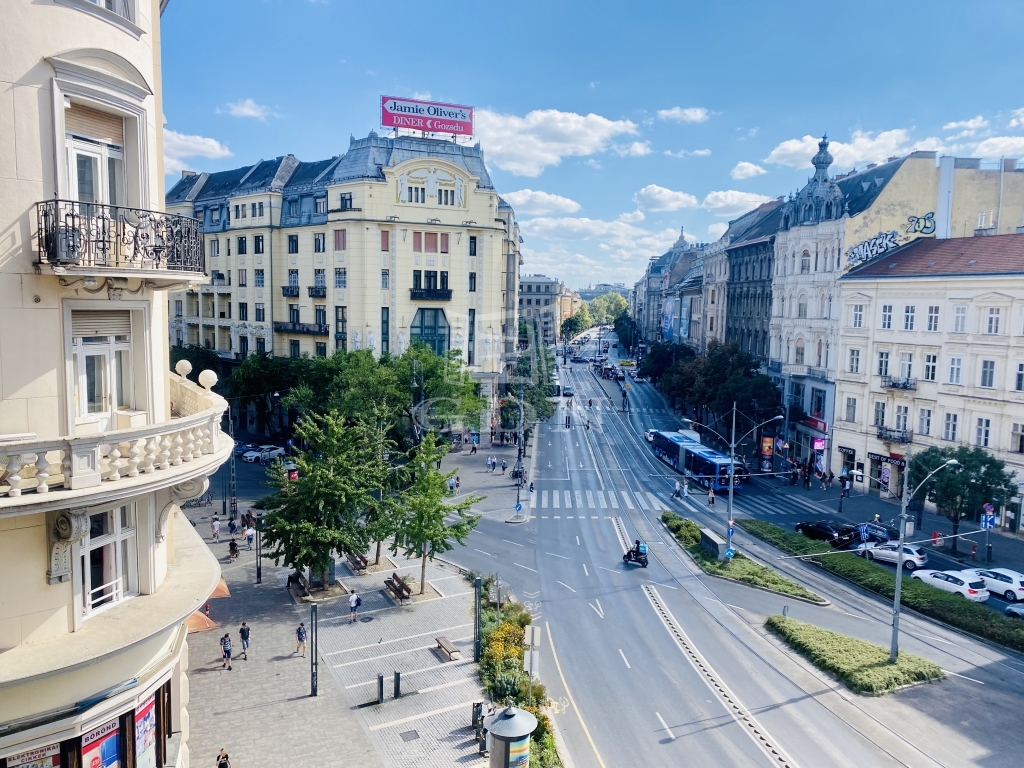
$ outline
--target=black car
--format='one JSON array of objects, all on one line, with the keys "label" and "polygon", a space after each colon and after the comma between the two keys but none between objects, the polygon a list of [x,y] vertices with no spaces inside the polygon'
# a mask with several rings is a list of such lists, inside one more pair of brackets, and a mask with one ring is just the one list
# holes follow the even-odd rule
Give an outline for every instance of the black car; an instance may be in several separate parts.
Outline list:
[{"label": "black car", "polygon": [[[869,522],[865,524],[867,536],[866,541],[872,543],[885,543],[899,538],[898,531],[877,523]],[[860,525],[855,524],[853,525],[842,525],[839,532],[841,536],[850,536],[852,541],[857,542],[862,541],[860,530]]]},{"label": "black car", "polygon": [[796,531],[811,539],[832,542],[838,540],[840,536],[839,528],[828,521],[806,521],[796,524],[795,529]]}]

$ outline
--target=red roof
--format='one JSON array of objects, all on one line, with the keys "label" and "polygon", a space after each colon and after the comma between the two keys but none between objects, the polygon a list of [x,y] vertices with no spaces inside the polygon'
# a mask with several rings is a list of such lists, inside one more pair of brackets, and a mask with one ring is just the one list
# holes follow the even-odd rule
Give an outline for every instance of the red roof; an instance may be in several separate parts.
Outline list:
[{"label": "red roof", "polygon": [[869,279],[899,277],[958,276],[996,274],[1009,274],[1024,275],[1024,234],[1002,235],[944,239],[920,238],[850,271],[843,279]]}]

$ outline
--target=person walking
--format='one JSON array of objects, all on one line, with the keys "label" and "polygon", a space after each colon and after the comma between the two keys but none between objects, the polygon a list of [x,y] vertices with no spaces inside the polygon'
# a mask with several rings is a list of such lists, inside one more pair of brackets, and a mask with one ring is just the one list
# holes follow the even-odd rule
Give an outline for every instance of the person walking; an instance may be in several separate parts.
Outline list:
[{"label": "person walking", "polygon": [[455,479],[455,494],[459,496],[461,485],[461,481],[460,476],[457,475]]},{"label": "person walking", "polygon": [[225,749],[221,749],[215,760],[216,768],[231,768],[231,763],[229,755]]},{"label": "person walking", "polygon": [[673,494],[673,498],[681,498],[681,486],[680,482],[676,479]]},{"label": "person walking", "polygon": [[830,470],[828,474],[827,488],[831,490],[834,479],[834,473]]},{"label": "person walking", "polygon": [[708,505],[713,507],[715,502],[715,494],[713,488],[709,488],[708,495]]},{"label": "person walking", "polygon": [[247,661],[247,652],[250,640],[250,628],[244,620],[240,627],[239,632],[241,644],[241,648],[243,653],[243,658]]},{"label": "person walking", "polygon": [[501,464],[502,471],[502,475],[504,476],[507,469],[507,463],[505,459],[502,459]]},{"label": "person walking", "polygon": [[470,455],[473,455],[477,453],[477,447],[476,443],[471,443],[471,446]]},{"label": "person walking", "polygon": [[231,535],[235,535],[238,529],[237,527],[237,523],[234,517],[230,517],[228,524],[228,530]]},{"label": "person walking", "polygon": [[211,522],[212,538],[214,542],[219,542],[219,537],[221,524],[218,517],[214,516]]},{"label": "person walking", "polygon": [[245,531],[245,536],[248,548],[248,550],[252,550],[255,536],[256,532],[254,527],[250,523],[247,527]]},{"label": "person walking", "polygon": [[820,490],[826,490],[827,484],[827,475],[823,470],[820,475]]},{"label": "person walking", "polygon": [[232,651],[230,634],[226,632],[220,641],[222,649],[222,668],[227,668],[229,672],[232,670],[231,663],[231,653]]},{"label": "person walking", "polygon": [[455,495],[455,480],[453,476],[448,479],[448,485],[449,495]]},{"label": "person walking", "polygon": [[295,633],[297,645],[295,652],[297,654],[301,650],[303,659],[305,657],[306,649],[307,632],[303,622],[301,622],[297,628]]},{"label": "person walking", "polygon": [[689,492],[688,479],[684,478],[682,485],[683,497],[689,497]]},{"label": "person walking", "polygon": [[355,623],[358,619],[358,609],[361,605],[361,599],[354,589],[349,597],[350,623]]}]

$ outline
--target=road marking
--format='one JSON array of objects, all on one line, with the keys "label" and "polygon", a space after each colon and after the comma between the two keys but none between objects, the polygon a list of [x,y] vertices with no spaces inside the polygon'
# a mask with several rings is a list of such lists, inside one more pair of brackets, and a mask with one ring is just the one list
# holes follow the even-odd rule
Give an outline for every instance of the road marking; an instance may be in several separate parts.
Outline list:
[{"label": "road marking", "polygon": [[572,508],[571,494],[569,490],[564,490],[564,499],[565,505],[564,503],[565,508]]},{"label": "road marking", "polygon": [[598,491],[597,496],[600,507],[603,509],[607,508],[607,503],[604,491]]},{"label": "road marking", "polygon": [[602,566],[597,566],[600,568],[607,571],[614,573],[618,573],[619,571],[612,569],[607,568]]},{"label": "road marking", "polygon": [[548,519],[548,516],[544,515],[545,516],[541,516],[541,519]]},{"label": "road marking", "polygon": [[524,545],[520,543],[504,539],[501,540],[504,541],[504,542],[523,547]]},{"label": "road marking", "polygon": [[553,519],[561,519],[561,516],[553,516]]},{"label": "road marking", "polygon": [[549,498],[549,493],[547,490],[543,490],[541,494],[541,508],[545,509],[548,508]]},{"label": "road marking", "polygon": [[734,609],[747,611],[750,610],[739,606],[738,606],[731,604],[726,603],[727,606],[732,608]]},{"label": "road marking", "polygon": [[642,510],[650,510],[643,496],[643,492],[636,492],[636,500],[639,504]]},{"label": "road marking", "polygon": [[844,611],[839,611],[848,616],[856,618],[867,621],[874,621],[874,619],[858,615]]},{"label": "road marking", "polygon": [[437,715],[446,713],[470,706],[474,702],[468,701],[466,702],[433,710],[404,718],[383,723],[371,726],[369,730],[376,731],[395,726],[401,725]]},{"label": "road marking", "polygon": [[617,496],[615,492],[611,490],[607,491],[612,508],[618,509],[619,507]]},{"label": "road marking", "polygon": [[[669,588],[674,590],[678,589],[677,587],[670,585],[658,582],[648,581],[648,583]],[[701,598],[704,599],[712,599],[710,598]]]},{"label": "road marking", "polygon": [[972,678],[944,669],[943,671],[947,674],[962,678],[981,685],[985,685],[985,683],[979,680]]},{"label": "road marking", "polygon": [[560,494],[557,490],[552,492],[552,507],[556,509],[560,508]]},{"label": "road marking", "polygon": [[[721,603],[722,601],[714,597],[700,596],[700,599],[702,599],[714,602]],[[668,586],[666,585],[660,585],[663,586]]]},{"label": "road marking", "polygon": [[592,515],[591,518],[596,520],[601,518],[600,517],[596,515]]},{"label": "road marking", "polygon": [[629,490],[622,492],[622,497],[624,502],[629,510],[634,510],[635,507],[631,500]]},{"label": "road marking", "polygon": [[537,495],[531,491],[530,496],[530,508],[532,509],[537,507]]},{"label": "road marking", "polygon": [[[436,672],[438,668],[436,663],[431,666],[414,670],[401,672],[403,679],[415,674],[427,672]],[[378,679],[374,679],[345,686],[346,691],[347,690],[370,685],[375,685]],[[468,665],[474,663],[471,659],[466,659],[459,662],[451,663],[452,667]],[[471,676],[467,679],[473,679],[474,676]]]},{"label": "road marking", "polygon": [[448,632],[457,629],[464,629],[473,626],[472,622],[467,624],[452,626],[436,630],[379,642],[332,652],[324,654],[326,656],[336,655],[394,643],[438,633]]},{"label": "road marking", "polygon": [[589,576],[589,573],[586,564],[583,564],[583,568],[586,576]]},{"label": "road marking", "polygon": [[628,669],[631,669],[631,665],[630,665],[621,648],[619,649],[618,649],[621,657],[625,664]]},{"label": "road marking", "polygon": [[607,768],[589,731],[577,706],[565,679],[554,646],[549,624],[545,622],[546,627],[549,639],[549,646],[559,674],[560,678],[569,700],[599,764],[603,768]]},{"label": "road marking", "polygon": [[590,490],[586,491],[587,504],[588,508],[594,509],[596,507],[593,494]]},{"label": "road marking", "polygon": [[555,582],[565,587],[575,594],[576,590],[573,589],[573,588],[566,584],[560,581]]},{"label": "road marking", "polygon": [[951,645],[957,645],[956,643],[938,637],[925,635],[921,635],[921,637],[925,638],[939,642]]},{"label": "road marking", "polygon": [[574,516],[567,516],[566,519],[574,519]]},{"label": "road marking", "polygon": [[[453,687],[471,681],[475,681],[476,677],[477,676],[471,675],[464,678],[437,685],[419,689],[416,691],[421,694],[444,689]],[[403,673],[403,677],[407,674]]]},{"label": "road marking", "polygon": [[578,534],[577,536],[576,534],[576,541],[578,546],[580,546],[581,545]]},{"label": "road marking", "polygon": [[568,557],[553,553],[549,552],[546,553],[546,554],[563,559],[564,559],[568,560],[569,558]]},{"label": "road marking", "polygon": [[[436,642],[431,644],[375,656],[332,665],[335,668],[342,668],[355,665],[406,654],[420,650],[436,648]],[[465,637],[458,638],[454,641],[464,641],[473,639],[473,635]]]},{"label": "road marking", "polygon": [[527,566],[516,563],[513,563],[515,566],[529,570],[535,573],[539,572],[535,569],[531,568]]},{"label": "road marking", "polygon": [[594,603],[588,603],[592,609],[594,609],[597,614],[603,619],[605,617],[603,609],[600,604],[599,600],[595,600],[596,607]]},{"label": "road marking", "polygon": [[577,508],[583,508],[582,493],[577,489],[574,493]]},{"label": "road marking", "polygon": [[484,554],[490,556],[494,556],[493,554],[479,549],[475,549],[473,550]]},{"label": "road marking", "polygon": [[656,715],[663,729],[668,733],[670,740],[674,741],[676,737],[663,718],[657,711]]}]

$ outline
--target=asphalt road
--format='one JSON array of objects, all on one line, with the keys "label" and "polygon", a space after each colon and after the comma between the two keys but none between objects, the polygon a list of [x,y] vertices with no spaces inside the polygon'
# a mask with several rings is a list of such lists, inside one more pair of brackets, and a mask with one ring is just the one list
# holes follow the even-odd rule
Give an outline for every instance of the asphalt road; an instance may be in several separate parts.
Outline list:
[{"label": "asphalt road", "polygon": [[[1024,661],[908,614],[903,617],[902,649],[930,657],[954,675],[941,685],[922,686],[882,700],[851,696],[764,637],[763,618],[787,608],[791,616],[887,646],[891,608],[797,561],[779,561],[758,542],[738,532],[735,543],[756,558],[760,556],[833,602],[824,609],[697,573],[659,524],[660,511],[669,508],[720,529],[724,528],[725,500],[709,511],[701,499],[671,500],[676,474],[653,457],[642,436],[648,427],[675,428],[657,393],[645,385],[631,386],[629,414],[621,411],[621,396],[610,407],[607,392],[585,364],[561,372],[562,383],[576,387],[575,407],[568,409],[564,401],[550,423],[540,426],[532,478],[536,485],[529,522],[517,526],[484,519],[465,547],[449,554],[461,564],[482,572],[498,572],[546,629],[541,674],[553,699],[572,717],[557,717],[577,765],[625,766],[690,764],[744,766],[1015,765],[1023,743],[1018,722]],[[639,537],[650,543],[652,558],[647,570],[623,565],[620,526],[627,542]],[[764,515],[767,500],[752,504],[757,492],[737,495],[737,511]],[[1003,725],[992,728],[993,711]],[[574,426],[564,428],[566,412]]]}]

